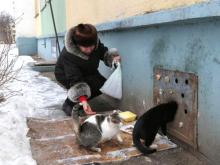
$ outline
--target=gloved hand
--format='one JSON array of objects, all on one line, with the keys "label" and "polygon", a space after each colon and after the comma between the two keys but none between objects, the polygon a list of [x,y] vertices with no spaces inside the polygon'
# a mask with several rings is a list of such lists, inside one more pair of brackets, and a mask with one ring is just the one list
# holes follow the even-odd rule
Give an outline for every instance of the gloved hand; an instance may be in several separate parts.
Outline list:
[{"label": "gloved hand", "polygon": [[113,55],[113,62],[116,63],[121,62],[121,57],[117,54],[115,55]]},{"label": "gloved hand", "polygon": [[93,115],[97,113],[93,111],[92,110],[90,106],[87,101],[87,98],[84,96],[80,96],[79,99],[80,104],[84,107],[83,108],[84,112],[88,115]]}]

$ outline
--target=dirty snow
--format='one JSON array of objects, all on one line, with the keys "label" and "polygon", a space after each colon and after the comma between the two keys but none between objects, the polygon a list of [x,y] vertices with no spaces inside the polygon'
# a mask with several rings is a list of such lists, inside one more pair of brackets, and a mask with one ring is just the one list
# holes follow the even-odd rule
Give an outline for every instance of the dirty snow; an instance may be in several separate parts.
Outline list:
[{"label": "dirty snow", "polygon": [[[28,129],[26,123],[26,117],[44,117],[53,116],[57,118],[64,116],[64,113],[58,108],[64,100],[66,95],[66,91],[58,85],[47,78],[42,76],[37,72],[30,69],[29,63],[34,61],[31,57],[27,56],[20,56],[16,64],[17,68],[23,64],[23,69],[19,72],[18,77],[19,81],[15,81],[9,84],[9,87],[14,90],[19,91],[18,95],[10,98],[4,102],[0,104],[0,165],[36,165],[35,161],[32,157],[30,147],[29,140],[26,136]],[[11,53],[12,55],[17,54],[17,50],[15,48]]]}]

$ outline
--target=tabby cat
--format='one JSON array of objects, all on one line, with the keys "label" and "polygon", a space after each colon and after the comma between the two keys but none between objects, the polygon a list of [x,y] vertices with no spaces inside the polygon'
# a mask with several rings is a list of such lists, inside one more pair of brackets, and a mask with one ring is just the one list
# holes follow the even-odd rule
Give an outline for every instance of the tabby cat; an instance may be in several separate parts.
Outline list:
[{"label": "tabby cat", "polygon": [[87,118],[84,122],[80,123],[80,118],[79,120],[78,112],[73,110],[72,114],[73,122],[73,126],[75,134],[76,134],[77,140],[80,145],[90,149],[94,151],[101,152],[101,148],[96,147],[101,143],[110,140],[114,137],[116,137],[119,142],[122,143],[122,139],[119,133],[120,133],[121,120],[117,111],[115,111],[111,114],[96,114],[91,116]]}]

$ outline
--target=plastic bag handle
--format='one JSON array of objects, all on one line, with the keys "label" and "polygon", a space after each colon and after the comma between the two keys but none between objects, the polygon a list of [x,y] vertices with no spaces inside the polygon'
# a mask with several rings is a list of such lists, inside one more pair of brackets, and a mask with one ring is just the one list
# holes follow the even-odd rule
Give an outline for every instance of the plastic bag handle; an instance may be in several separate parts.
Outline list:
[{"label": "plastic bag handle", "polygon": [[118,61],[113,60],[112,63],[112,65],[111,70],[116,69],[120,64],[120,62]]}]

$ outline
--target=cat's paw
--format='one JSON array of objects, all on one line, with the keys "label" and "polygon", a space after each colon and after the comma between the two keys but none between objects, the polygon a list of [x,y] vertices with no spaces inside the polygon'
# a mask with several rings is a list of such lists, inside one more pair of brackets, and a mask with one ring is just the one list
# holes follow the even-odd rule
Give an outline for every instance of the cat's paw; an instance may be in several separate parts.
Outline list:
[{"label": "cat's paw", "polygon": [[155,149],[159,148],[158,147],[158,145],[156,144],[152,144],[150,147],[150,148]]},{"label": "cat's paw", "polygon": [[89,148],[93,151],[97,152],[101,152],[101,148],[93,147]]},{"label": "cat's paw", "polygon": [[153,153],[157,151],[156,149],[149,148],[148,150],[141,154],[145,155],[143,156],[148,156],[148,155]]},{"label": "cat's paw", "polygon": [[118,142],[121,143],[123,143],[123,140],[121,136],[119,135],[116,136]]}]

